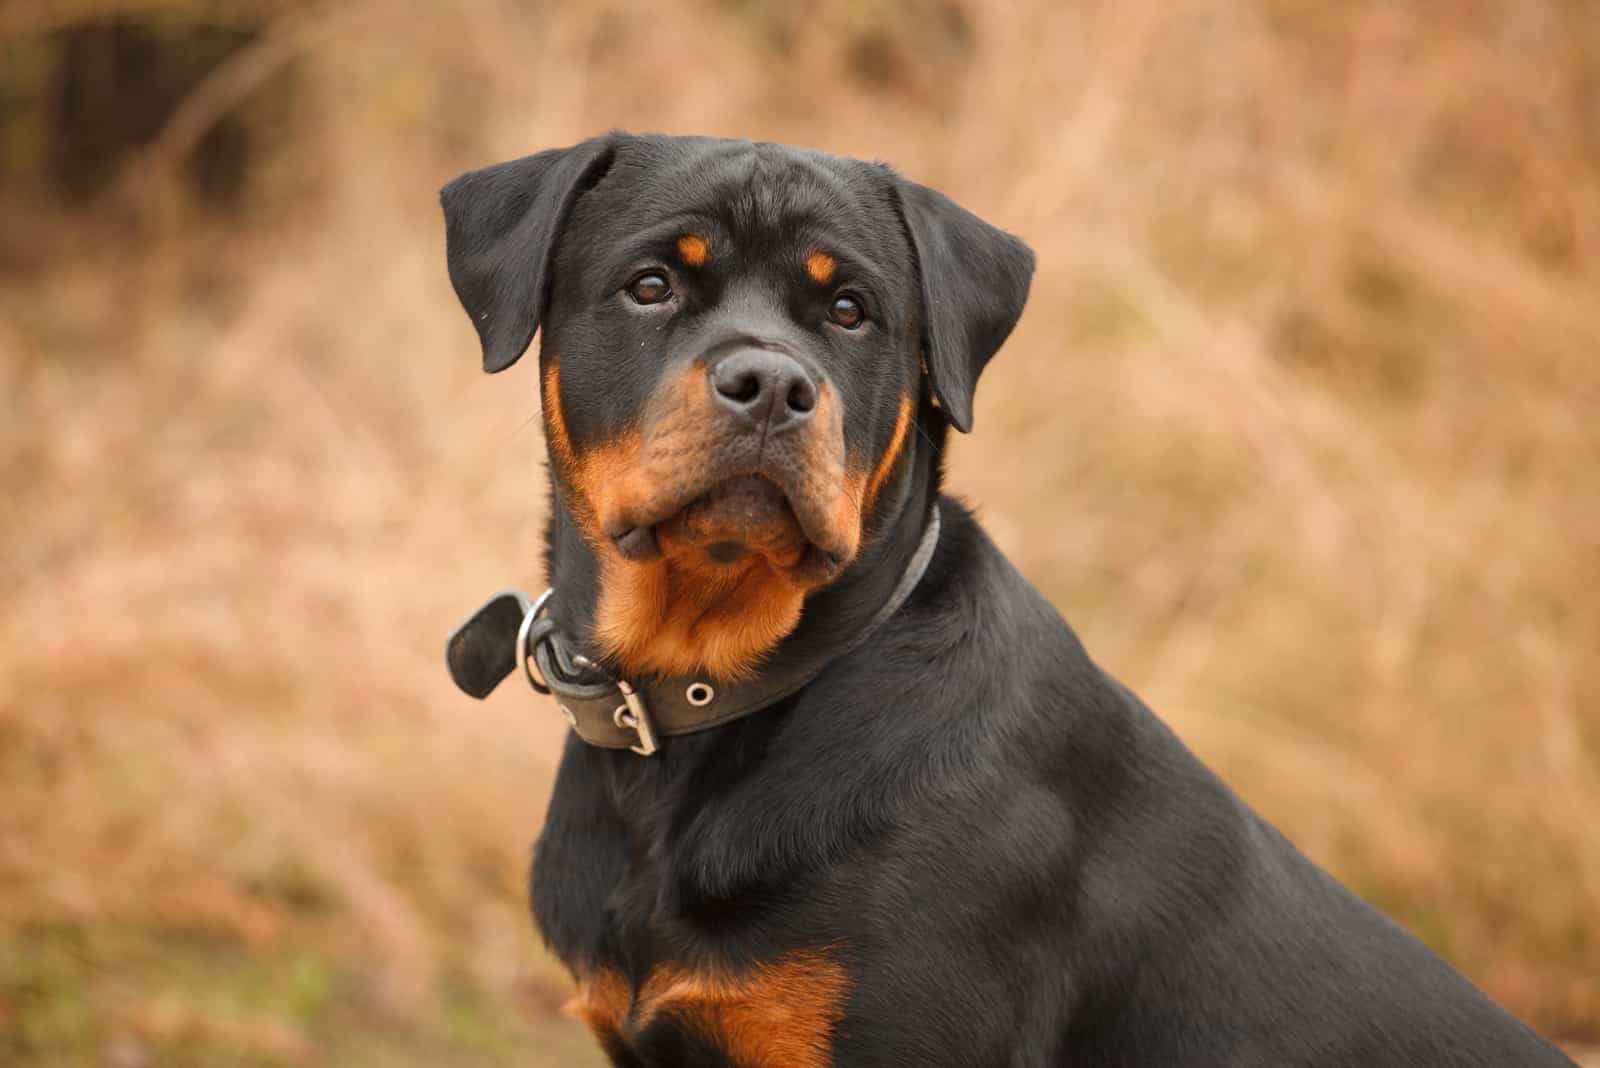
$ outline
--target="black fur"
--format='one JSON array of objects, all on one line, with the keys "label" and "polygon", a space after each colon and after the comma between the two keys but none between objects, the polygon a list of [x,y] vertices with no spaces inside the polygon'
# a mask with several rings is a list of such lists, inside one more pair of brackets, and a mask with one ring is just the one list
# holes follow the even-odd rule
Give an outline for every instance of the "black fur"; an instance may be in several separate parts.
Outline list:
[{"label": "black fur", "polygon": [[550,150],[462,175],[442,190],[441,199],[447,223],[448,264],[452,285],[482,340],[484,371],[494,374],[516,363],[533,338],[549,285],[549,263],[557,235],[574,201],[592,175],[609,161],[610,140],[595,139],[569,149]]},{"label": "black fur", "polygon": [[924,349],[930,383],[949,421],[961,432],[971,431],[973,394],[982,369],[1002,345],[1021,316],[1034,266],[1034,255],[1021,241],[984,223],[935,190],[908,182],[895,182],[901,206],[917,256],[927,325]]},{"label": "black fur", "polygon": [[[480,333],[489,370],[515,361],[544,315],[547,352],[559,351],[573,437],[580,447],[634,416],[657,375],[733,316],[794,333],[846,398],[846,438],[865,456],[883,449],[898,388],[917,381],[924,348],[936,405],[924,388],[907,459],[868,519],[869,547],[837,581],[809,598],[801,624],[773,657],[827,648],[881,605],[914,548],[928,508],[940,508],[944,531],[926,577],[890,623],[782,705],[707,733],[672,739],[650,759],[568,740],[531,873],[534,915],[551,948],[578,973],[606,966],[638,983],[661,962],[739,972],[803,947],[837,946],[852,984],[831,1063],[852,1066],[1020,1066],[1563,1065],[1571,1063],[1397,927],[1335,883],[1221,783],[1137,698],[1096,666],[1067,625],[939,486],[946,421],[967,430],[976,378],[1021,314],[1033,261],[1025,247],[930,191],[871,165],[763,144],[616,135],[461,177],[445,190],[451,276]],[[617,280],[690,219],[714,226],[720,268],[670,320],[642,318],[616,301]],[[870,287],[877,335],[839,340],[815,327],[816,311],[772,266],[820,233],[851,248],[856,284]],[[560,621],[576,635],[594,606],[597,566],[556,487],[547,550]],[[607,1043],[613,1062],[622,1066],[731,1065],[721,1053],[667,1015]]]}]

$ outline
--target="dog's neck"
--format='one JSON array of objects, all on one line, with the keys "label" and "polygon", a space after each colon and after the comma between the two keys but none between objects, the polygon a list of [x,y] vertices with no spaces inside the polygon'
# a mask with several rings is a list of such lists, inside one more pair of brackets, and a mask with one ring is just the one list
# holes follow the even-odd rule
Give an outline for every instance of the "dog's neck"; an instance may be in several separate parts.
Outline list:
[{"label": "dog's neck", "polygon": [[[861,551],[836,580],[808,596],[798,625],[753,667],[756,673],[801,662],[824,663],[848,648],[890,599],[918,548],[930,509],[935,506],[941,480],[941,457],[945,426],[935,410],[928,406],[920,417],[921,431],[917,445],[908,451],[904,468],[881,496],[872,516],[868,518]],[[627,665],[616,663],[597,642],[595,620],[600,591],[601,564],[594,550],[576,525],[552,470],[549,515],[545,531],[547,582],[553,592],[546,608],[554,622],[586,654],[620,677],[629,677]]]}]

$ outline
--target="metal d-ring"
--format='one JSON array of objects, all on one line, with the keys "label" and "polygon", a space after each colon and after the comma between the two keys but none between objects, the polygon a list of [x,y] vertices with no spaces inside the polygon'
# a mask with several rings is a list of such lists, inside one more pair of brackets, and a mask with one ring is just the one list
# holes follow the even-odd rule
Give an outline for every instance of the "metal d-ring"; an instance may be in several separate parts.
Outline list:
[{"label": "metal d-ring", "polygon": [[536,665],[529,644],[529,637],[532,626],[539,616],[553,592],[553,587],[549,587],[537,598],[526,612],[519,626],[516,642],[516,654],[526,680],[534,691],[548,696],[552,692],[546,680],[536,672]]}]

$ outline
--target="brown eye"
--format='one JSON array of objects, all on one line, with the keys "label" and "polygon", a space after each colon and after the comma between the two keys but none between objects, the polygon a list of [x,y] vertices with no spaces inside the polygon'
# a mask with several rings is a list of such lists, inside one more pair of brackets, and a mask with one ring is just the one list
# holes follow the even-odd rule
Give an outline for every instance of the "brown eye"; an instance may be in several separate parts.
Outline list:
[{"label": "brown eye", "polygon": [[635,302],[642,305],[651,305],[660,303],[668,299],[673,294],[669,282],[662,273],[652,271],[642,274],[629,283],[627,291]]},{"label": "brown eye", "polygon": [[829,309],[829,317],[836,324],[847,329],[855,329],[864,321],[865,314],[862,304],[856,296],[847,292],[835,297]]}]

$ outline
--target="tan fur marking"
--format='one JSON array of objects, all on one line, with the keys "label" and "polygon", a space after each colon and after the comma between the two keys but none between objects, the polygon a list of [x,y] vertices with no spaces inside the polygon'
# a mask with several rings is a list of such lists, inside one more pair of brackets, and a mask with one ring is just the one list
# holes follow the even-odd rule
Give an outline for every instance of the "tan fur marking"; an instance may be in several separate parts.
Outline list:
[{"label": "tan fur marking", "polygon": [[907,437],[911,422],[912,412],[912,401],[910,395],[903,395],[901,401],[890,443],[867,482],[863,499],[863,512],[870,507],[880,489],[891,473]]},{"label": "tan fur marking", "polygon": [[660,1014],[672,1014],[706,1035],[746,1068],[829,1068],[833,1030],[842,1014],[849,983],[843,968],[825,951],[807,951],[788,955],[746,976],[732,977],[663,968],[651,974],[642,991],[637,1012],[641,1024]]},{"label": "tan fur marking", "polygon": [[597,612],[597,635],[603,647],[631,674],[685,675],[705,672],[718,679],[747,678],[761,657],[797,626],[805,591],[760,560],[745,566],[711,565],[697,549],[692,556],[675,554],[644,564],[602,561],[600,606]]},{"label": "tan fur marking", "polygon": [[707,261],[709,253],[708,243],[703,237],[693,234],[687,234],[680,237],[677,242],[677,247],[680,257],[687,266],[694,267],[701,267]]},{"label": "tan fur marking", "polygon": [[[807,590],[787,569],[798,563],[806,547],[797,530],[787,523],[775,530],[743,532],[754,551],[733,565],[712,562],[691,532],[670,523],[656,528],[661,558],[643,563],[628,561],[613,551],[601,555],[601,589],[596,615],[596,635],[602,647],[632,674],[680,675],[704,672],[722,680],[749,676],[763,655],[796,627]],[[654,460],[665,466],[695,465],[709,441],[713,416],[703,368],[687,371],[663,399],[665,414],[652,425],[647,470]],[[818,481],[806,490],[824,501],[842,497],[838,488],[842,464],[827,443],[839,437],[837,406],[824,389],[813,421],[820,428],[804,469]],[[635,472],[620,480],[601,516],[620,514],[634,498],[647,497],[666,473]],[[860,516],[851,500],[847,510],[828,524],[853,551]]]},{"label": "tan fur marking", "polygon": [[862,479],[847,468],[843,451],[842,411],[828,383],[819,384],[817,405],[812,421],[816,431],[809,436],[804,469],[806,492],[817,499],[831,502],[826,525],[830,539],[840,547],[843,558],[848,562],[859,550],[862,513]]},{"label": "tan fur marking", "polygon": [[562,412],[559,391],[559,367],[556,359],[553,355],[547,361],[549,365],[541,380],[541,397],[547,442],[558,463],[562,464],[564,468],[572,463],[573,455]]},{"label": "tan fur marking", "polygon": [[638,432],[629,432],[601,446],[587,448],[581,458],[575,453],[566,427],[560,399],[558,361],[552,356],[541,386],[546,435],[552,458],[575,493],[569,494],[568,505],[577,524],[597,551],[615,550],[603,533],[600,508],[606,496],[624,484],[637,469],[641,445]]},{"label": "tan fur marking", "polygon": [[632,996],[627,981],[617,972],[607,969],[601,969],[579,978],[577,993],[563,1008],[564,1012],[586,1024],[602,1042],[618,1040],[632,1007]]},{"label": "tan fur marking", "polygon": [[693,971],[669,964],[654,969],[635,996],[624,976],[613,970],[601,969],[579,976],[577,993],[563,1011],[585,1023],[604,1045],[626,1044],[625,1036],[662,1016],[671,1016],[711,1040],[744,1068],[830,1068],[833,1031],[841,1018],[850,983],[845,970],[828,949],[793,952],[743,975]]},{"label": "tan fur marking", "polygon": [[[715,419],[704,369],[696,366],[682,374],[655,403],[647,434],[632,429],[607,442],[575,450],[566,428],[560,400],[558,359],[551,354],[542,385],[546,429],[552,460],[566,484],[569,511],[599,560],[599,589],[594,636],[601,650],[628,676],[706,674],[721,679],[748,677],[763,656],[797,626],[808,586],[790,570],[802,560],[807,543],[791,522],[737,533],[750,550],[736,563],[717,563],[705,552],[706,536],[689,514],[655,528],[661,557],[643,562],[624,558],[608,535],[649,502],[660,499],[683,470],[703,469]],[[845,467],[840,407],[824,383],[806,444],[801,493],[826,509],[823,526],[846,561],[858,551],[865,478]]]},{"label": "tan fur marking", "polygon": [[820,285],[826,285],[832,280],[836,267],[836,259],[828,253],[818,250],[813,250],[805,257],[805,265],[808,276],[816,283]]}]

